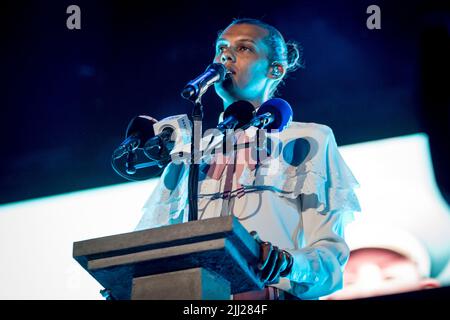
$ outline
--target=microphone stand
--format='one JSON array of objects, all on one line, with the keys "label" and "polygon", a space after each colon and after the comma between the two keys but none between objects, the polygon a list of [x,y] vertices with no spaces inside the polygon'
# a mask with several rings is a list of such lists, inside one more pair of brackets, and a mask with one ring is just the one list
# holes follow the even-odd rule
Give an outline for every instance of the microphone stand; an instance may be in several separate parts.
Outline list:
[{"label": "microphone stand", "polygon": [[198,191],[199,169],[199,163],[196,162],[200,157],[200,146],[202,131],[203,111],[203,107],[201,101],[201,93],[199,96],[195,95],[188,99],[194,104],[192,112],[192,118],[193,122],[191,138],[191,161],[189,169],[188,188],[189,210],[188,221],[193,221],[198,220]]},{"label": "microphone stand", "polygon": [[[182,97],[191,101],[194,105],[192,113],[192,118],[193,122],[191,140],[191,160],[189,174],[188,186],[189,212],[188,221],[193,221],[198,220],[198,191],[199,169],[199,160],[201,159],[200,150],[200,146],[202,133],[203,107],[201,101],[202,96],[206,91],[208,87],[218,80],[217,76],[223,80],[227,74],[227,70],[223,64],[216,63],[207,68],[207,72],[190,82],[187,87],[182,92]],[[197,90],[193,90],[192,86],[199,86]],[[212,68],[215,72],[209,69]],[[194,91],[194,94],[190,94]]]}]

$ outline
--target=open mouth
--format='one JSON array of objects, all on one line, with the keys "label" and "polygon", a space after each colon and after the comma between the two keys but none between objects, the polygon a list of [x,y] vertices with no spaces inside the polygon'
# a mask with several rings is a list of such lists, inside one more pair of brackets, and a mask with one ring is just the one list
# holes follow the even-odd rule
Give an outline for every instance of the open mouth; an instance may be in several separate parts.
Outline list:
[{"label": "open mouth", "polygon": [[235,72],[234,72],[230,70],[228,70],[226,74],[226,78],[229,78],[233,76],[234,74],[235,76]]},{"label": "open mouth", "polygon": [[224,80],[230,80],[236,73],[236,72],[230,69],[228,69]]},{"label": "open mouth", "polygon": [[230,75],[235,75],[236,73],[234,69],[230,67],[227,67],[227,74],[229,75],[232,74]]}]

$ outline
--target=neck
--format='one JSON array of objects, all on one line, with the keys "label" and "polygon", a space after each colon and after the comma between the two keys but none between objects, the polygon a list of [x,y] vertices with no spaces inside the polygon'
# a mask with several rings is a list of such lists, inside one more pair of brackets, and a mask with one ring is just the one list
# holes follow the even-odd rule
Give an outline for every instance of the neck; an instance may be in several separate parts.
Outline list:
[{"label": "neck", "polygon": [[[256,111],[261,105],[263,103],[269,99],[269,97],[268,93],[261,96],[251,100],[248,100],[246,101],[250,102],[254,107]],[[233,103],[240,100],[247,100],[245,99],[232,99],[228,100],[223,100],[224,110],[226,109]]]}]

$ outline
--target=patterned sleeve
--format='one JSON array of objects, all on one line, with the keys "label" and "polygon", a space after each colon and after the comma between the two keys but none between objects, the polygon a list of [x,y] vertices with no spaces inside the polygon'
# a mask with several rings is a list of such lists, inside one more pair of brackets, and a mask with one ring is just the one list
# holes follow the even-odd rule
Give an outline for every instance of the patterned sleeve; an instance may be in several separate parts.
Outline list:
[{"label": "patterned sleeve", "polygon": [[359,203],[354,190],[359,184],[340,154],[332,131],[329,127],[320,125],[321,131],[325,133],[323,143],[322,157],[318,151],[318,161],[310,161],[309,166],[309,171],[303,172],[302,178],[303,184],[296,184],[298,188],[298,205],[301,212],[300,222],[301,226],[298,230],[297,241],[301,245],[295,249],[286,249],[294,256],[294,263],[289,279],[289,285],[286,289],[295,295],[303,299],[316,299],[342,288],[342,273],[349,256],[349,249],[344,239],[344,229],[347,223],[352,222],[354,211],[361,211]]},{"label": "patterned sleeve", "polygon": [[344,214],[321,214],[310,210],[302,215],[303,230],[300,236],[302,237],[303,247],[295,250],[287,249],[294,257],[294,262],[291,273],[289,276],[290,284],[289,292],[303,299],[315,299],[329,294],[342,288],[342,273],[349,256],[349,250],[343,238],[343,231],[346,223]]}]

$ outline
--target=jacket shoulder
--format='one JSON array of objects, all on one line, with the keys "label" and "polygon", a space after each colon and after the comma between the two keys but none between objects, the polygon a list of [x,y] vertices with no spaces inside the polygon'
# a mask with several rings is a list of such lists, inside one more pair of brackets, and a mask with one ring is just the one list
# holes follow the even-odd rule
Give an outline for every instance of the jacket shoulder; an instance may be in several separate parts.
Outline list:
[{"label": "jacket shoulder", "polygon": [[333,130],[328,126],[327,125],[313,122],[299,122],[293,121],[289,127],[289,128],[296,129],[303,129],[318,130],[324,132],[329,132]]},{"label": "jacket shoulder", "polygon": [[288,138],[301,137],[315,137],[325,139],[333,134],[332,130],[329,126],[322,124],[311,122],[292,122],[287,129],[281,132],[281,136]]}]

